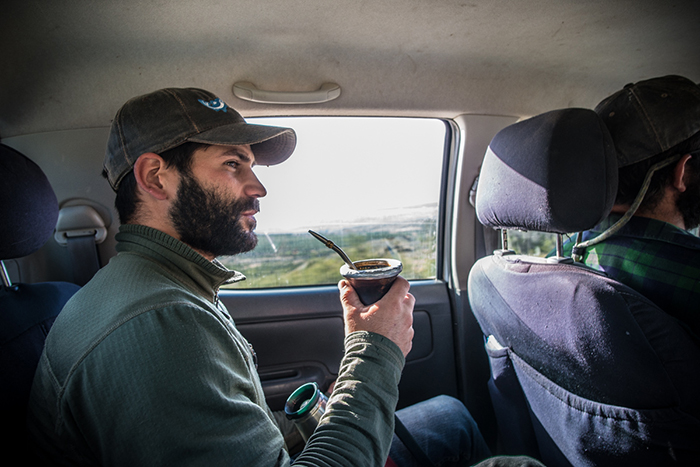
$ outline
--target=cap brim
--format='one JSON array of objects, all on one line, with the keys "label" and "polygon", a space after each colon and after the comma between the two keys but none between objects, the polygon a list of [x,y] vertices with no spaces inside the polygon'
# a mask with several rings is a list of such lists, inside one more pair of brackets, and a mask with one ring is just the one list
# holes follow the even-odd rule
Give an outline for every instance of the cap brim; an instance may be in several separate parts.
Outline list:
[{"label": "cap brim", "polygon": [[187,141],[207,144],[227,146],[249,144],[255,156],[256,164],[261,165],[274,165],[283,162],[291,156],[296,146],[296,135],[293,129],[289,128],[251,124],[242,122],[233,124],[220,126],[188,137]]}]

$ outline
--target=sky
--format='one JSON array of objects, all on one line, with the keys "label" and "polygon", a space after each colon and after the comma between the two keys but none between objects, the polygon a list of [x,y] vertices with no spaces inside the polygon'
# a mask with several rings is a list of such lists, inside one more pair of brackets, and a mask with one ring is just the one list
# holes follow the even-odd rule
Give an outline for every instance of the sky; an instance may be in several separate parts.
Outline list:
[{"label": "sky", "polygon": [[257,216],[259,233],[272,233],[305,231],[316,226],[337,223],[350,223],[363,218],[380,216],[394,212],[399,208],[438,203],[439,198],[445,131],[444,122],[429,119],[336,117],[323,118],[313,117],[248,118],[248,123],[267,124],[292,127],[297,133],[297,146],[293,155],[280,165],[268,167],[260,166],[254,170],[269,194],[260,200],[261,211]]}]

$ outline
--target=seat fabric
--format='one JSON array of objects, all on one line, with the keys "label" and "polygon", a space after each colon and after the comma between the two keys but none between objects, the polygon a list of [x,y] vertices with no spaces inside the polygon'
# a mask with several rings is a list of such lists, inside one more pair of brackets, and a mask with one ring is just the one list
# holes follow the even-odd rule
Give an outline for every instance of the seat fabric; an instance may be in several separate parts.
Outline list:
[{"label": "seat fabric", "polygon": [[492,372],[489,388],[498,420],[504,454],[530,454],[548,465],[605,465],[614,461],[619,465],[662,465],[673,461],[699,459],[700,401],[696,388],[700,387],[700,349],[689,339],[685,330],[671,317],[633,290],[596,272],[574,264],[551,264],[529,263],[526,256],[508,255],[486,257],[477,262],[470,275],[469,295],[475,315],[486,338],[493,336],[487,348]]},{"label": "seat fabric", "polygon": [[[26,434],[25,423],[27,402],[34,375],[48,331],[66,302],[80,287],[74,284],[65,282],[46,282],[33,284],[17,283],[8,285],[2,284],[0,290],[0,416],[2,431],[0,447],[10,460],[15,452],[25,461],[32,456],[26,445]],[[0,217],[3,221],[0,230],[0,260],[13,259],[31,254],[45,244],[53,232],[58,214],[58,201],[45,175],[36,164],[15,150],[0,144]]]},{"label": "seat fabric", "polygon": [[[550,466],[619,466],[700,465],[700,349],[682,325],[636,291],[568,258],[536,258],[502,250],[475,262],[468,279],[468,301],[482,331],[491,368],[489,388],[499,428],[499,454],[530,455]],[[610,213],[617,188],[616,156],[608,131],[593,110],[563,108],[508,126],[494,137],[484,158],[476,194],[476,212],[481,224],[497,229],[519,229],[558,233],[572,233],[592,228]]]}]

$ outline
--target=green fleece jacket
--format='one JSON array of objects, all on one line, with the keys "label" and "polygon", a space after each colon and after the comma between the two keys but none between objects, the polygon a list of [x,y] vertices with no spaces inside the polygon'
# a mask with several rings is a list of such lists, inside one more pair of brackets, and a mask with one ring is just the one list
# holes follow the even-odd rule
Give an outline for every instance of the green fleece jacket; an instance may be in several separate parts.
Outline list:
[{"label": "green fleece jacket", "polygon": [[[48,463],[73,465],[146,466],[285,466],[291,464],[282,435],[266,403],[250,347],[217,297],[220,285],[244,278],[240,273],[228,270],[216,261],[210,262],[183,243],[159,231],[143,226],[125,225],[117,235],[119,254],[68,302],[49,333],[32,388],[28,422],[31,439]],[[336,385],[321,423],[294,466],[383,466],[392,441],[393,415],[398,397],[397,386],[405,359],[396,344],[377,334],[358,332],[348,335]]]}]

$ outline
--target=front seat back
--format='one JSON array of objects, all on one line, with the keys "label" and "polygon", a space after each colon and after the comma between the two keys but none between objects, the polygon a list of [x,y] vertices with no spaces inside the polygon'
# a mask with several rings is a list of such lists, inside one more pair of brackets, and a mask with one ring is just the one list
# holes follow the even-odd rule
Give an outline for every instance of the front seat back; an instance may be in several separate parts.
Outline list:
[{"label": "front seat back", "polygon": [[[0,291],[0,403],[3,453],[21,452],[25,442],[25,422],[27,402],[35,371],[49,328],[67,300],[80,288],[76,284],[63,282],[50,282],[30,284],[11,282],[3,261],[26,256],[39,249],[53,233],[58,215],[58,205],[56,197],[45,175],[35,163],[16,151],[4,145],[0,145],[0,236],[0,263],[3,281]],[[26,460],[25,450],[22,458]]]},{"label": "front seat back", "polygon": [[[688,465],[700,457],[700,349],[677,321],[634,290],[566,257],[543,258],[520,255],[505,248],[477,261],[470,273],[468,284],[469,302],[484,335],[491,368],[489,388],[499,427],[499,440],[503,454],[528,454],[551,466],[635,465]],[[565,109],[546,113],[504,128],[493,138],[483,162],[476,198],[477,216],[482,224],[501,230],[516,229],[564,234],[590,229],[609,214],[615,198],[617,179],[616,155],[608,131],[595,112],[585,109]]]}]

